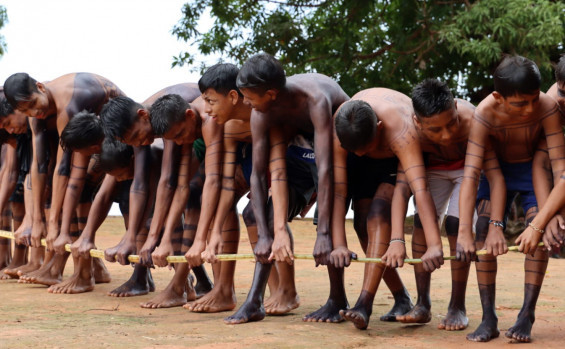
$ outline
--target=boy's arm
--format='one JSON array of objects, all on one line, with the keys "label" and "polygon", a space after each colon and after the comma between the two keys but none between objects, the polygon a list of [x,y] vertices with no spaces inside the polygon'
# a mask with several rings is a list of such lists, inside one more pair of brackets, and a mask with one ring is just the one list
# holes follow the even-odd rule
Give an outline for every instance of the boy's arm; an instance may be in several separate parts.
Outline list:
[{"label": "boy's arm", "polygon": [[284,261],[291,265],[294,259],[289,232],[287,230],[288,206],[289,201],[288,188],[288,182],[286,162],[286,152],[288,145],[280,131],[273,127],[269,132],[270,144],[270,155],[269,168],[271,175],[271,192],[273,204],[273,212],[274,216],[273,220],[274,236],[274,240],[272,246],[272,251],[269,257],[270,261],[274,259],[280,262]]},{"label": "boy's arm", "polygon": [[313,253],[316,265],[326,265],[330,260],[330,254],[332,251],[332,238],[330,229],[331,221],[331,212],[333,208],[333,175],[332,171],[333,167],[332,161],[333,121],[331,107],[326,99],[315,100],[315,104],[311,108],[312,119],[315,131],[314,143],[315,154],[315,158],[318,174],[317,203],[319,217],[317,228],[317,237],[314,248]]},{"label": "boy's arm", "polygon": [[63,254],[66,252],[64,248],[66,244],[71,244],[70,229],[71,221],[76,211],[85,182],[90,158],[79,153],[75,152],[72,157],[71,171],[63,199],[60,234],[57,236],[52,235],[53,231],[49,231],[47,238],[47,247],[59,254]]},{"label": "boy's arm", "polygon": [[191,267],[202,265],[202,253],[206,247],[206,242],[211,223],[215,215],[221,190],[221,182],[223,155],[223,136],[224,138],[223,126],[211,121],[202,126],[203,137],[206,145],[206,151],[204,163],[205,169],[205,179],[202,194],[201,207],[201,211],[193,244],[185,255]]},{"label": "boy's arm", "polygon": [[179,165],[182,147],[169,140],[163,140],[164,146],[161,168],[161,173],[157,188],[154,209],[154,213],[152,218],[148,236],[144,244],[139,253],[140,257],[140,263],[146,266],[152,266],[153,263],[151,255],[157,244],[169,210],[177,186]]},{"label": "boy's arm", "polygon": [[175,254],[172,246],[172,234],[174,230],[178,225],[181,220],[181,216],[186,206],[190,192],[190,188],[189,184],[192,177],[191,169],[192,151],[192,144],[183,145],[179,170],[178,183],[166,221],[164,232],[160,245],[156,248],[152,254],[152,258],[155,265],[162,267],[169,265],[165,258]]},{"label": "boy's arm", "polygon": [[130,188],[129,199],[130,207],[128,221],[128,227],[126,232],[117,247],[111,250],[106,256],[112,259],[112,252],[114,255],[114,259],[122,265],[129,264],[128,256],[136,253],[137,249],[136,244],[136,238],[139,231],[143,226],[145,209],[149,195],[150,159],[151,153],[150,146],[142,146],[138,147],[134,147],[134,177]]},{"label": "boy's arm", "polygon": [[423,265],[426,271],[430,272],[440,267],[444,262],[442,245],[435,206],[430,192],[428,186],[422,152],[415,129],[412,135],[408,135],[406,138],[402,137],[396,139],[410,139],[405,143],[393,142],[391,148],[399,160],[400,164],[404,170],[407,181],[415,198],[423,228],[427,247],[426,253],[421,257]]},{"label": "boy's arm", "polygon": [[32,148],[33,152],[30,173],[31,188],[37,188],[31,192],[33,197],[32,204],[33,210],[30,212],[32,220],[32,230],[30,240],[31,246],[36,247],[41,247],[41,239],[46,236],[47,232],[45,223],[44,204],[44,198],[46,183],[49,167],[49,160],[48,156],[49,146],[46,124],[45,120],[40,120],[33,118],[29,118],[29,123],[32,133]]},{"label": "boy's arm", "polygon": [[348,152],[342,148],[336,135],[334,133],[333,140],[333,172],[334,176],[333,209],[331,217],[331,231],[333,250],[330,256],[330,261],[336,268],[340,268],[350,265],[353,252],[348,249],[346,236],[345,223],[345,218],[347,211],[348,180],[347,173],[347,160]]},{"label": "boy's arm", "polygon": [[483,164],[483,172],[488,181],[490,190],[490,215],[487,235],[483,247],[489,254],[495,256],[503,254],[508,251],[503,229],[499,224],[503,222],[506,199],[506,184],[497,157],[487,141],[487,149]]},{"label": "boy's arm", "polygon": [[472,232],[472,226],[478,187],[489,131],[489,127],[492,127],[480,113],[476,108],[470,128],[469,137],[466,153],[463,178],[460,190],[459,207],[460,220],[457,240],[456,255],[457,259],[465,262],[469,262],[475,259],[475,253],[476,249]]},{"label": "boy's arm", "polygon": [[202,258],[209,263],[214,263],[217,261],[216,254],[221,251],[222,237],[221,238],[222,227],[230,209],[234,205],[235,195],[235,178],[237,162],[237,150],[238,144],[228,132],[226,128],[224,139],[224,153],[222,183],[221,192],[216,211],[213,227],[208,245],[202,255]]},{"label": "boy's arm", "polygon": [[258,241],[255,247],[254,251],[257,261],[264,264],[269,262],[269,258],[273,241],[268,229],[266,205],[268,196],[267,191],[268,187],[267,178],[267,173],[270,151],[268,129],[266,122],[267,116],[254,110],[251,112],[251,126],[253,142],[252,145],[252,172],[250,180],[251,203],[256,220],[258,232]]},{"label": "boy's arm", "polygon": [[107,216],[112,204],[112,195],[117,186],[117,182],[114,176],[106,175],[94,199],[87,220],[86,225],[80,236],[71,246],[71,250],[74,257],[90,258],[89,250],[97,248],[94,243],[96,232]]},{"label": "boy's arm", "polygon": [[410,197],[413,196],[405,174],[400,164],[399,164],[397,172],[396,184],[394,190],[391,207],[391,241],[389,242],[389,246],[386,252],[382,257],[383,262],[385,262],[388,267],[402,267],[406,256],[406,249],[404,239],[404,225]]},{"label": "boy's arm", "polygon": [[16,148],[9,144],[5,144],[6,151],[5,152],[5,160],[2,164],[2,176],[0,188],[0,215],[8,205],[8,200],[14,191],[16,186],[19,173],[18,168],[18,161],[16,152]]}]

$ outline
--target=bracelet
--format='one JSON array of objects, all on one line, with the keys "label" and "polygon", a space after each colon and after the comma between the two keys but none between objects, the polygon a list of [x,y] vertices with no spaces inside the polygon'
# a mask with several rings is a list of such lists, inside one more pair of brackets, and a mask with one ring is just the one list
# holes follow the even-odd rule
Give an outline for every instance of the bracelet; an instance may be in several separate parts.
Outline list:
[{"label": "bracelet", "polygon": [[401,238],[393,238],[389,241],[389,245],[394,242],[399,242],[403,244],[405,244],[405,240]]},{"label": "bracelet", "polygon": [[499,228],[504,229],[504,223],[502,221],[492,220],[492,219],[487,223],[492,224],[496,227],[501,227]]},{"label": "bracelet", "polygon": [[530,227],[535,231],[541,234],[544,234],[545,230],[543,229],[541,229],[532,224],[532,222],[528,223],[529,228]]}]

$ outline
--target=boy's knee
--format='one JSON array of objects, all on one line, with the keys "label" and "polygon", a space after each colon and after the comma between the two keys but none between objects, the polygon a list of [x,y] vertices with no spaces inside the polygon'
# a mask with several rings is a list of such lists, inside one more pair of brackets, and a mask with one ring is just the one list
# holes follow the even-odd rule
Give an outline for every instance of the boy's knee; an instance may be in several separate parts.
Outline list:
[{"label": "boy's knee", "polygon": [[242,216],[244,222],[246,226],[252,226],[256,225],[256,222],[253,210],[250,203],[243,209]]},{"label": "boy's knee", "polygon": [[458,236],[459,218],[457,217],[451,216],[447,216],[446,220],[445,221],[445,227],[447,236]]}]

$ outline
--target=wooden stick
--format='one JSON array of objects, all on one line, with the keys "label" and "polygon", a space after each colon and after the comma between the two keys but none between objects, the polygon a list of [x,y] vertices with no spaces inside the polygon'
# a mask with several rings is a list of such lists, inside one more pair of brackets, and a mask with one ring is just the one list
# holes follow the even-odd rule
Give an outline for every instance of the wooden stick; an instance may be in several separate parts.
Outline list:
[{"label": "wooden stick", "polygon": [[[255,256],[252,254],[219,254],[215,257],[219,260],[224,261],[249,260],[254,260]],[[351,262],[360,263],[382,263],[382,258],[358,258],[356,259],[352,259]],[[186,257],[182,256],[168,256],[166,260],[170,263],[187,263]],[[104,258],[104,250],[92,249],[90,251],[90,255],[95,258]],[[303,254],[295,254],[293,259],[302,260],[314,260],[313,255]],[[11,232],[0,230],[0,237],[11,239],[15,239],[14,234]],[[139,263],[140,259],[139,255],[128,255],[128,261],[132,263]],[[408,264],[422,264],[422,259],[405,259],[404,262]],[[478,250],[475,255],[487,255],[486,250]],[[455,260],[456,256],[445,256],[443,260]],[[512,246],[507,249],[510,251],[518,251],[518,246]],[[71,253],[70,244],[65,244],[65,250]],[[47,246],[44,238],[41,242],[43,246]],[[543,241],[538,244],[539,247],[544,246]]]}]

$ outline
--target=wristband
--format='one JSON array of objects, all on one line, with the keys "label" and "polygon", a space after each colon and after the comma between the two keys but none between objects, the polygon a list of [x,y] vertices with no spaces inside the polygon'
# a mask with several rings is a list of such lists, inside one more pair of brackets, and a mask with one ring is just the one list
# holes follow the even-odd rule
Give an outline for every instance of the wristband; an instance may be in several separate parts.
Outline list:
[{"label": "wristband", "polygon": [[535,231],[541,234],[544,234],[545,230],[543,229],[541,229],[532,224],[532,222],[528,223],[529,228],[530,227]]},{"label": "wristband", "polygon": [[401,238],[393,238],[389,241],[389,245],[394,242],[398,242],[404,244],[405,244],[405,240]]},{"label": "wristband", "polygon": [[494,220],[490,219],[488,223],[494,225],[496,227],[501,227],[499,228],[504,229],[504,223],[501,221]]}]

